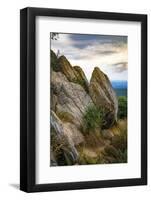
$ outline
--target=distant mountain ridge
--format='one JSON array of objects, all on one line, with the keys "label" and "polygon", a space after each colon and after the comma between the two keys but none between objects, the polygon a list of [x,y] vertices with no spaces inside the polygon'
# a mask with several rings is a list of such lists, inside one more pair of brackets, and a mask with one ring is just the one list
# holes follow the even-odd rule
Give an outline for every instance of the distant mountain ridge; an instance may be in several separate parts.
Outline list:
[{"label": "distant mountain ridge", "polygon": [[125,81],[120,80],[122,81],[116,80],[115,81],[111,81],[112,87],[115,88],[127,88],[127,81],[123,80]]},{"label": "distant mountain ridge", "polygon": [[118,97],[119,96],[127,96],[127,88],[128,84],[127,86],[127,81],[123,80],[125,81],[121,81],[117,80],[118,81],[111,81],[112,86],[115,91]]}]

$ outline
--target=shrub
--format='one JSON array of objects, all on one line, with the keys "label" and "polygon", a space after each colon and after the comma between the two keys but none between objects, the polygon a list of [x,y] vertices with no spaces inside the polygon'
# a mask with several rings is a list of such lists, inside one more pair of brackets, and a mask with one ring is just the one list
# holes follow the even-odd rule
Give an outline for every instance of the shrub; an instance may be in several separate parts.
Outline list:
[{"label": "shrub", "polygon": [[104,114],[103,110],[102,110],[99,108],[93,105],[91,105],[87,107],[85,114],[83,118],[84,118],[84,125],[86,129],[87,132],[88,130],[88,132],[93,130],[95,131],[97,129],[101,129],[102,125],[103,127],[104,121]]},{"label": "shrub", "polygon": [[127,116],[127,97],[123,96],[120,96],[118,99],[118,118],[122,119],[120,118],[126,118]]}]

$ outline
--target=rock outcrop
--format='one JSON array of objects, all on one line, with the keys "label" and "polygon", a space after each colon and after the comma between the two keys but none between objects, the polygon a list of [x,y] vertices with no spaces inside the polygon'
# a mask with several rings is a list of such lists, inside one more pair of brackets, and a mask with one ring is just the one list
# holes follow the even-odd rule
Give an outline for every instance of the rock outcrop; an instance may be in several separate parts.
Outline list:
[{"label": "rock outcrop", "polygon": [[[71,163],[75,163],[78,158],[78,153],[73,142],[72,137],[68,133],[73,131],[68,128],[67,128],[65,124],[63,123],[62,122],[52,110],[51,112],[51,121],[50,119],[51,125],[51,130],[53,130],[54,137],[57,138],[54,140],[61,142],[58,144],[62,146],[61,147],[60,149],[63,153],[63,156],[68,157],[68,161]],[[51,159],[53,161],[53,165],[56,165],[55,158],[54,154],[52,154]],[[56,145],[56,149],[58,148],[57,145],[55,144]],[[52,147],[51,150],[52,152]]]},{"label": "rock outcrop", "polygon": [[114,123],[117,119],[118,105],[118,101],[116,95],[108,78],[106,74],[105,74],[97,67],[95,67],[90,81],[89,89],[89,93],[95,105],[103,109],[105,113],[105,123],[104,127],[107,128],[108,128],[114,124]]},{"label": "rock outcrop", "polygon": [[55,71],[59,71],[58,62],[58,60],[56,55],[51,49],[50,53],[51,59],[51,61],[50,66],[51,64],[50,68]]},{"label": "rock outcrop", "polygon": [[82,69],[78,66],[73,67],[70,63],[66,58],[65,56],[60,56],[58,60],[58,65],[57,63],[58,67],[56,68],[60,69],[60,72],[62,72],[68,80],[68,81],[81,85],[87,92],[88,90],[88,82],[86,77]]},{"label": "rock outcrop", "polygon": [[[57,57],[53,51],[51,53],[51,65],[53,64],[51,72],[51,127],[53,130],[53,132],[57,138],[57,140],[61,140],[63,142],[58,146],[61,146],[61,154],[67,162],[75,164],[78,159],[78,151],[75,147],[85,142],[85,137],[82,131],[84,128],[83,121],[83,117],[85,113],[88,106],[92,105],[101,108],[105,113],[105,122],[104,128],[108,128],[112,126],[117,119],[117,114],[118,104],[116,96],[114,91],[108,78],[100,69],[96,67],[93,72],[91,79],[89,84],[87,79],[82,69],[78,66],[72,66],[65,56]],[[53,151],[52,161],[53,165],[56,165],[57,160],[54,152]],[[65,145],[63,144],[65,140]],[[59,138],[63,137],[63,139]],[[106,134],[106,132],[103,133]],[[68,146],[68,148],[65,147]]]},{"label": "rock outcrop", "polygon": [[60,58],[59,56],[58,63],[58,67],[59,67],[61,72],[65,75],[68,80],[71,81],[71,82],[76,80],[76,74],[73,68],[70,63],[66,58],[65,56],[61,56]]},{"label": "rock outcrop", "polygon": [[[87,107],[88,106],[93,103],[91,98],[82,86],[78,84],[68,81],[68,80],[65,76],[65,75],[60,72],[56,72],[52,71],[51,90],[53,94],[52,97],[52,103],[51,103],[55,108],[55,112],[59,115],[69,115],[65,117],[68,118],[70,118],[73,124],[74,124],[78,127],[80,127],[82,124],[82,120],[83,114],[84,114]],[[55,106],[54,104],[53,100],[54,101],[55,101]],[[56,98],[57,96],[57,100]]]},{"label": "rock outcrop", "polygon": [[76,73],[77,80],[77,84],[78,82],[83,88],[84,86],[84,88],[88,93],[88,86],[89,88],[88,84],[89,86],[88,81],[82,69],[80,69],[82,68],[78,66],[74,66],[73,68]]}]

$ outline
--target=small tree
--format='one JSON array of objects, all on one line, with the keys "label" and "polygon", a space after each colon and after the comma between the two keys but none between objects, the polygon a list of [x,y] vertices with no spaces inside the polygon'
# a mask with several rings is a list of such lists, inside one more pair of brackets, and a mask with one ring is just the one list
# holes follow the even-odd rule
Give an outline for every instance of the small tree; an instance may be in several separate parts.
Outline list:
[{"label": "small tree", "polygon": [[57,40],[59,38],[59,34],[57,33],[51,33],[50,36],[52,40]]}]

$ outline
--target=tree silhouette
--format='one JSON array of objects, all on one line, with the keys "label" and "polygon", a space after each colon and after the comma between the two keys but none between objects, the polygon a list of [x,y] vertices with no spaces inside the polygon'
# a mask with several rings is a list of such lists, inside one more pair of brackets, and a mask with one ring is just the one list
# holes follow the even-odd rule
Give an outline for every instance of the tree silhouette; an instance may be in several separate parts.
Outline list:
[{"label": "tree silhouette", "polygon": [[52,40],[57,40],[59,38],[59,34],[57,33],[51,33],[50,36]]}]

